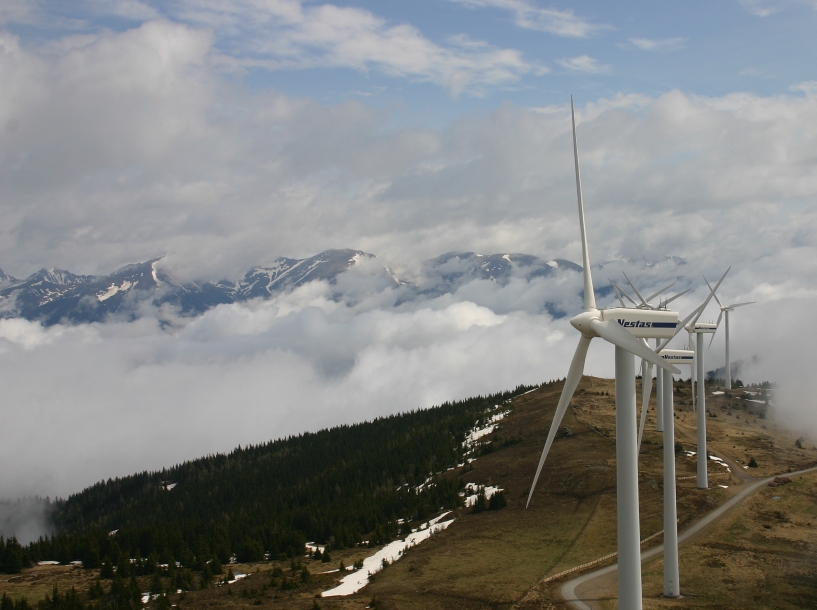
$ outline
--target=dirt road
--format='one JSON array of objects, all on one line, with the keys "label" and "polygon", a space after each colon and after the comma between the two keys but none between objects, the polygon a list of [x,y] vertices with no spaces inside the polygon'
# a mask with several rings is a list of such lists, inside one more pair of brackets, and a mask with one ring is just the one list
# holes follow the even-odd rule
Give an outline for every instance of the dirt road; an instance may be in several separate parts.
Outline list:
[{"label": "dirt road", "polygon": [[[579,610],[596,610],[600,607],[594,602],[610,595],[611,589],[615,589],[615,573],[619,567],[615,564],[579,576],[562,584],[559,590],[561,596],[568,605]],[[695,522],[678,536],[679,546],[712,524],[722,517],[730,510],[773,480],[774,476],[763,479],[745,483],[746,487],[722,505]],[[663,545],[642,552],[641,557],[642,564],[663,554]],[[804,474],[817,471],[817,466],[785,475],[790,478],[798,477]]]}]

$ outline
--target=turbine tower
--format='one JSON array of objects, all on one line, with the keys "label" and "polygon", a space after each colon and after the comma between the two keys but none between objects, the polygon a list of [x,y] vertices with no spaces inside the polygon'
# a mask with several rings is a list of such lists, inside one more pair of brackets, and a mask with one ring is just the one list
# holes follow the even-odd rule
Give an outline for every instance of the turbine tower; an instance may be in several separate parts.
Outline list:
[{"label": "turbine tower", "polygon": [[715,324],[694,322],[687,327],[687,331],[695,334],[695,363],[697,383],[697,471],[696,487],[700,489],[708,488],[706,422],[705,387],[704,347],[703,334],[714,334],[717,328]]},{"label": "turbine tower", "polygon": [[[665,426],[663,438],[664,498],[664,584],[663,593],[664,597],[672,598],[680,596],[680,585],[677,522],[675,451],[674,420],[673,389],[673,377],[669,371],[663,370],[664,398],[663,402]],[[692,368],[694,364],[694,353],[690,350],[663,350],[660,354],[665,360],[674,364],[688,364]]]},{"label": "turbine tower", "polygon": [[589,345],[593,337],[601,337],[615,346],[616,404],[617,514],[618,552],[618,587],[619,607],[629,610],[642,610],[642,590],[640,552],[640,523],[639,519],[635,387],[635,355],[655,365],[679,373],[678,369],[661,358],[639,339],[644,338],[671,338],[677,326],[678,316],[677,312],[619,308],[600,310],[596,307],[591,274],[582,197],[574,111],[571,96],[571,109],[577,194],[583,261],[584,297],[584,311],[569,321],[581,334],[578,345],[570,366],[528,498],[529,504],[546,458],[562,419],[582,375]]},{"label": "turbine tower", "polygon": [[[663,377],[663,394],[662,407],[664,411],[663,450],[664,490],[664,596],[670,598],[680,596],[680,586],[677,523],[677,504],[675,458],[674,414],[673,393],[674,386],[672,373],[665,369],[659,372],[659,378]],[[657,347],[657,351],[665,361],[675,364],[688,364],[693,371],[695,367],[695,353],[690,350],[664,350],[669,338]],[[675,336],[691,322],[695,325],[698,318],[705,309],[729,270],[728,268],[714,288],[710,287],[710,292],[704,302],[676,326]]]},{"label": "turbine tower", "polygon": [[[729,334],[729,313],[738,307],[756,303],[754,302],[746,302],[728,305],[723,305],[715,295],[715,298],[721,310],[717,321],[715,325],[719,326],[722,316],[724,317],[725,327],[725,360],[726,364],[725,375],[725,388],[727,391],[731,390],[731,370]],[[714,333],[710,343],[714,340]]]}]

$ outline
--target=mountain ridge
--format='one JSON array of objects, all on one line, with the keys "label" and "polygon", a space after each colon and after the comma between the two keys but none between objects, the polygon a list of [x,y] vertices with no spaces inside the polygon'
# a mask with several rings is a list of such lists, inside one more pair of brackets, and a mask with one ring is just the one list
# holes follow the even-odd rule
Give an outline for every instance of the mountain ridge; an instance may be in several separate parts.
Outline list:
[{"label": "mountain ridge", "polygon": [[[332,249],[301,260],[282,256],[267,265],[255,265],[240,278],[182,283],[158,266],[161,256],[144,262],[126,265],[107,275],[78,275],[60,268],[44,268],[22,280],[0,271],[0,318],[18,317],[40,322],[47,326],[59,323],[79,324],[105,321],[112,318],[131,320],[140,317],[139,304],[147,302],[156,307],[171,305],[187,316],[199,315],[218,305],[240,302],[258,298],[267,299],[312,281],[323,280],[336,287],[342,275],[359,266],[361,262],[377,259],[374,254],[352,249]],[[423,266],[424,280],[415,284],[397,276],[389,267],[383,266],[362,272],[367,278],[376,280],[379,288],[403,288],[405,292],[397,302],[455,292],[458,287],[473,280],[484,280],[504,285],[516,277],[530,280],[560,272],[579,272],[581,267],[566,259],[544,259],[533,255],[517,253],[483,254],[453,251],[426,261]],[[335,298],[342,298],[342,289],[338,288]]]}]

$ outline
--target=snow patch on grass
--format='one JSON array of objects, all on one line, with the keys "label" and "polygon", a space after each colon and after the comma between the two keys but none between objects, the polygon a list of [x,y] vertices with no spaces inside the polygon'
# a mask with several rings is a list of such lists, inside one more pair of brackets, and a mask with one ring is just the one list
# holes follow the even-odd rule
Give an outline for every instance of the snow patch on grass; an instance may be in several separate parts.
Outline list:
[{"label": "snow patch on grass", "polygon": [[471,507],[475,505],[477,500],[480,489],[483,489],[487,500],[490,500],[491,496],[498,492],[503,491],[503,489],[496,486],[481,486],[474,483],[467,483],[465,486],[465,491],[459,495],[465,496],[464,501],[466,507]]},{"label": "snow patch on grass", "polygon": [[405,551],[427,539],[434,534],[447,528],[455,520],[441,521],[445,516],[450,515],[450,510],[421,525],[419,530],[410,534],[403,540],[397,540],[388,544],[374,554],[364,559],[362,568],[342,578],[339,586],[323,592],[321,597],[347,596],[356,593],[366,586],[369,581],[369,577],[383,569],[384,564],[388,565],[401,558]]}]

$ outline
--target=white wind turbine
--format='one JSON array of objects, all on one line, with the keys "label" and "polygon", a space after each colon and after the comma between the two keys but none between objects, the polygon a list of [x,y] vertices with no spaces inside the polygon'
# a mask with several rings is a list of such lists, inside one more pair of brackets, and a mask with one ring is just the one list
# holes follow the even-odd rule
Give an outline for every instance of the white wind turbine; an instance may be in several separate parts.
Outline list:
[{"label": "white wind turbine", "polygon": [[[721,310],[715,326],[720,326],[721,317],[724,317],[725,329],[725,365],[726,369],[725,376],[725,388],[727,391],[731,390],[731,368],[729,334],[729,313],[738,307],[756,303],[754,302],[746,302],[728,305],[723,305],[715,294],[715,298]],[[710,344],[714,339],[714,332]]]},{"label": "white wind turbine", "polygon": [[[696,310],[697,316],[685,327],[690,336],[695,333],[694,350],[695,367],[697,380],[697,472],[696,486],[700,489],[708,489],[706,424],[704,356],[702,334],[713,334],[717,328],[716,324],[701,323],[697,320],[703,312],[710,299],[714,295],[731,268],[729,267],[713,289],[705,278],[704,279],[710,289],[710,295],[702,305]],[[661,352],[670,340],[664,340],[655,351]],[[679,325],[678,332],[685,326]],[[695,384],[693,380],[693,389]]]},{"label": "white wind turbine", "polygon": [[[638,297],[641,302],[637,303],[628,293],[608,278],[617,295],[622,307],[626,307],[622,297],[626,298],[638,309],[666,309],[667,305],[671,302],[687,293],[689,289],[683,291],[666,300],[660,301],[657,307],[651,304],[652,300],[676,284],[673,283],[658,291],[645,299],[627,275],[624,273],[625,278]],[[652,391],[652,364],[642,360],[641,365],[642,389],[642,400],[638,439],[638,446],[640,451],[650,395]],[[659,373],[656,377],[656,431],[663,432],[663,411],[662,407],[663,385],[663,377]],[[656,347],[660,341],[656,339]]]},{"label": "white wind turbine", "polygon": [[[710,285],[710,293],[701,305],[694,310],[681,322],[677,326],[673,336],[677,335],[690,322],[694,325],[708,304],[728,272],[728,269],[713,289]],[[665,432],[663,413],[665,412],[663,401],[665,393],[663,376],[659,373],[656,378],[656,405],[658,426],[656,431]],[[651,365],[649,365],[647,386],[642,375],[642,385],[644,392],[638,438],[639,453],[641,445],[646,419],[646,409],[651,391]],[[669,339],[662,341],[656,339],[656,352],[664,356]],[[687,290],[666,301],[668,302],[688,292]],[[694,369],[694,352],[690,352],[693,356],[691,369]]]},{"label": "white wind turbine", "polygon": [[574,155],[580,229],[582,244],[584,287],[584,311],[569,322],[582,334],[570,366],[528,498],[529,504],[544,463],[562,419],[582,375],[589,344],[594,337],[601,337],[615,346],[616,404],[617,513],[618,551],[618,587],[619,607],[634,610],[642,609],[642,589],[640,555],[640,522],[639,517],[634,354],[659,367],[679,373],[678,369],[665,361],[642,342],[639,338],[670,338],[675,331],[678,319],[677,312],[638,309],[616,308],[599,310],[596,306],[591,275],[582,197],[573,102],[571,97]]},{"label": "white wind turbine", "polygon": [[[669,371],[663,370],[663,404],[665,424],[663,435],[663,458],[664,480],[663,492],[664,512],[664,597],[672,598],[680,596],[680,585],[677,522],[675,454],[673,388],[673,377]],[[689,364],[692,369],[694,365],[694,353],[690,350],[662,350],[661,357],[674,364]]]},{"label": "white wind turbine", "polygon": [[[664,596],[670,598],[678,597],[680,593],[680,583],[677,526],[677,508],[675,454],[673,383],[672,373],[665,369],[659,372],[658,379],[664,381],[660,386],[663,396],[659,404],[664,413],[663,444],[664,494]],[[669,342],[665,340],[657,349],[663,359],[674,364],[688,364],[693,371],[695,367],[695,356],[692,350],[668,350],[662,348]],[[710,286],[710,293],[704,302],[677,325],[675,334],[679,333],[694,317],[693,326],[705,309],[729,270],[728,268],[714,289]],[[643,417],[639,434],[639,446],[644,423]]]}]

